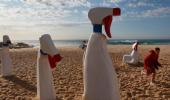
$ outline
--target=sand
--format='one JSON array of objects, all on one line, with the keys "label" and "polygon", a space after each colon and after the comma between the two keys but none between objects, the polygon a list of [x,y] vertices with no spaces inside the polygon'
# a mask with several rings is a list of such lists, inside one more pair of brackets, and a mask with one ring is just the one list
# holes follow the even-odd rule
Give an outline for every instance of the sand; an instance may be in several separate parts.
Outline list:
[{"label": "sand", "polygon": [[[121,100],[170,100],[170,45],[140,45],[139,47],[140,59],[140,63],[137,65],[128,65],[126,64],[122,65],[122,56],[131,52],[131,45],[115,45],[113,46],[108,46],[109,52],[111,56],[114,66],[118,75],[120,87],[121,96]],[[0,77],[0,100],[30,100],[36,96],[36,71],[37,49],[14,49],[10,50],[11,57],[14,68],[13,69],[13,76],[7,77]],[[61,63],[59,63],[56,69],[53,73],[54,79],[54,85],[55,87],[57,100],[80,100],[83,93],[83,69],[82,60],[84,51],[77,47],[62,47],[58,49],[60,50],[61,54],[64,58]],[[159,60],[163,67],[157,71],[156,82],[155,86],[150,86],[149,83],[144,75],[141,75],[141,71],[143,68],[143,57],[147,55],[149,49],[154,49],[154,47],[161,47],[160,59]],[[1,68],[1,63],[0,66]]]}]

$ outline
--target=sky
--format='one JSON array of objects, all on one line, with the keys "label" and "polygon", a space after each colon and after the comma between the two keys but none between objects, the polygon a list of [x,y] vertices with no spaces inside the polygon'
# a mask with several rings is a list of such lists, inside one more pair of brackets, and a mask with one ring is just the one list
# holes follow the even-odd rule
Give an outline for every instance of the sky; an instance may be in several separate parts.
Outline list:
[{"label": "sky", "polygon": [[9,35],[12,40],[38,40],[42,34],[50,34],[52,37],[52,39],[59,40],[68,39],[66,40],[75,39],[88,39],[92,31],[92,26],[88,18],[88,13],[89,9],[96,7],[120,7],[122,11],[121,17],[113,17],[113,20],[111,28],[112,35],[112,39],[170,39],[170,0],[0,0],[0,38],[4,35]]}]

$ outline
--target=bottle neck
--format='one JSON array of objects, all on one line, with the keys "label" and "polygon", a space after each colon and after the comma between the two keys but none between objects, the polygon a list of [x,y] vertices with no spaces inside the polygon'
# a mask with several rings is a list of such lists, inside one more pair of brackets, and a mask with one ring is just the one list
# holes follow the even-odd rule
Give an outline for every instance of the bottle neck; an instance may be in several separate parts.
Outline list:
[{"label": "bottle neck", "polygon": [[42,51],[42,49],[40,49],[40,53],[43,55],[48,55],[48,54]]},{"label": "bottle neck", "polygon": [[102,35],[102,24],[93,24],[93,32],[96,33],[101,33]]}]

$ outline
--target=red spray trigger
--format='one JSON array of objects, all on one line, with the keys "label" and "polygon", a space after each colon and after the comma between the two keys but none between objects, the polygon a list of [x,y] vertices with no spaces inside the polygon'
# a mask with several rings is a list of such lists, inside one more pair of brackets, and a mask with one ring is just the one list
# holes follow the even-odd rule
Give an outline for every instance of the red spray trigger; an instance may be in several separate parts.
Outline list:
[{"label": "red spray trigger", "polygon": [[61,61],[63,57],[60,56],[60,54],[57,54],[53,56],[48,55],[48,58],[51,69],[54,69],[56,67],[57,63]]},{"label": "red spray trigger", "polygon": [[105,28],[105,31],[108,37],[111,38],[112,37],[111,34],[110,29],[112,21],[112,16],[110,16],[112,15],[108,16],[103,19],[103,23]]}]

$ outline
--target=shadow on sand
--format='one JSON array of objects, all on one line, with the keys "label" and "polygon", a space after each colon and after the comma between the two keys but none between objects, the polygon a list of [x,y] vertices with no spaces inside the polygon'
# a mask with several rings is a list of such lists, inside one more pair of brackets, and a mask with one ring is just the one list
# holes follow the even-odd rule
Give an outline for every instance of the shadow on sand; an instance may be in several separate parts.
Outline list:
[{"label": "shadow on sand", "polygon": [[[3,77],[3,78],[9,81],[12,81],[13,83],[22,87],[25,88],[25,89],[35,93],[37,92],[37,88],[33,85],[27,81],[22,80],[14,75],[10,76]],[[56,96],[56,100],[64,100],[62,99],[61,99]],[[32,100],[39,100],[35,97],[33,97]],[[24,100],[25,100],[25,99],[24,98]]]},{"label": "shadow on sand", "polygon": [[160,87],[169,88],[170,90],[170,84],[166,82],[156,82],[158,84],[156,85]]},{"label": "shadow on sand", "polygon": [[12,81],[14,84],[19,85],[24,88],[30,91],[35,92],[36,92],[36,90],[37,88],[33,85],[27,81],[23,80],[22,80],[14,75],[10,76],[2,77],[9,81]]},{"label": "shadow on sand", "polygon": [[143,62],[139,62],[136,64],[126,64],[130,67],[143,67],[144,65],[144,63]]}]

